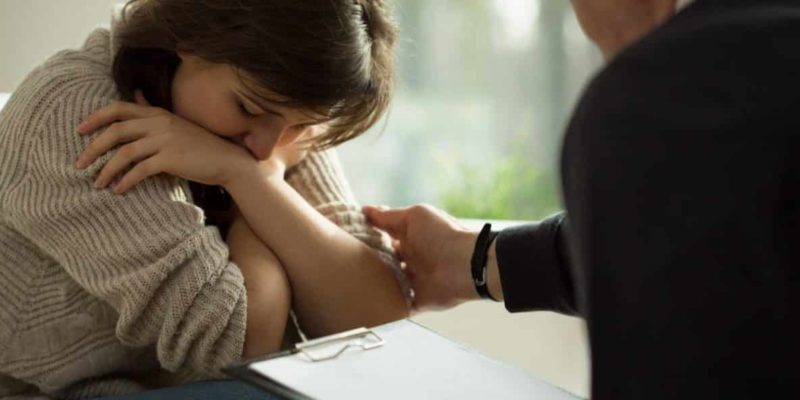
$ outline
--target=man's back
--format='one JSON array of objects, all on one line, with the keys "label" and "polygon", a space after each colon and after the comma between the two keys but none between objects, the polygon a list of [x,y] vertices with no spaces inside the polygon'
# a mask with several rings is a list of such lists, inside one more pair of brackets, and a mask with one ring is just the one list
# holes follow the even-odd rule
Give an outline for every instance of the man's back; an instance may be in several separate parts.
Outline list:
[{"label": "man's back", "polygon": [[588,320],[592,350],[593,399],[746,398],[800,395],[800,320],[800,234],[798,220],[800,181],[800,33],[800,2],[771,0],[699,0],[660,29],[619,55],[592,83],[576,111],[566,138],[562,167],[574,262],[573,279],[580,294],[579,307]]}]

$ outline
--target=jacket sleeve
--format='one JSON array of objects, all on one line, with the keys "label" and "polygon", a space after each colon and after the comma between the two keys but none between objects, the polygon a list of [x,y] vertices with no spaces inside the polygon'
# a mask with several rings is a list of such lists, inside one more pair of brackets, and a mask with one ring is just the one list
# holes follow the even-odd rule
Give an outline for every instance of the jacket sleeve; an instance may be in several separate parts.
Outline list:
[{"label": "jacket sleeve", "polygon": [[185,182],[163,174],[144,181],[124,195],[116,195],[110,189],[98,190],[93,188],[94,177],[112,155],[108,153],[84,170],[75,169],[75,160],[96,134],[83,137],[75,132],[78,119],[105,104],[112,95],[103,85],[78,85],[80,90],[65,90],[52,98],[60,99],[41,111],[46,114],[28,140],[25,176],[11,195],[24,199],[23,205],[14,210],[17,229],[40,248],[87,292],[111,305],[119,313],[115,334],[124,345],[138,347],[155,345],[161,366],[169,370],[188,369],[210,373],[241,358],[246,324],[246,294],[242,275],[236,266],[228,261],[228,251],[216,228],[205,227],[202,210],[191,203]]},{"label": "jacket sleeve", "polygon": [[572,271],[566,247],[566,214],[560,213],[547,218],[539,222],[505,229],[496,238],[496,254],[506,308],[511,312],[543,310],[555,311],[567,314],[576,314],[577,311]]}]

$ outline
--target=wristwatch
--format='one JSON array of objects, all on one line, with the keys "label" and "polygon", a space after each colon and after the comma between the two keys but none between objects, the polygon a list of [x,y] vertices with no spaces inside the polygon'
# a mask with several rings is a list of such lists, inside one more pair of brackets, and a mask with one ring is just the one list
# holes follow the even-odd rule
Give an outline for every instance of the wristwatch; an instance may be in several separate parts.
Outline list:
[{"label": "wristwatch", "polygon": [[487,265],[488,251],[493,241],[499,233],[491,230],[491,223],[485,223],[477,238],[471,260],[471,271],[474,285],[477,292],[482,299],[488,299],[498,301],[489,294],[487,283]]}]

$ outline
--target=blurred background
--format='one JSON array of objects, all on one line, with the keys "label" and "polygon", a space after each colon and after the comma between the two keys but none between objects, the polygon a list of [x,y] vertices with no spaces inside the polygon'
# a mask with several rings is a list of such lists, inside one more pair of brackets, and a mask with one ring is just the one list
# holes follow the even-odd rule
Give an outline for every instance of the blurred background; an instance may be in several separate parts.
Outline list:
[{"label": "blurred background", "polygon": [[[464,220],[537,220],[560,209],[558,170],[561,137],[568,117],[585,83],[602,63],[599,54],[583,36],[567,1],[535,0],[395,0],[395,12],[401,31],[398,56],[399,78],[396,95],[389,116],[371,132],[341,147],[341,157],[354,192],[362,203],[402,206],[422,202],[431,203]],[[584,397],[588,395],[588,354],[583,321],[550,313],[507,314],[501,304],[473,303],[448,312],[417,315],[415,320],[489,355],[523,368],[536,376]],[[11,92],[30,70],[60,49],[77,47],[92,29],[108,24],[114,0],[0,0],[0,92]]]},{"label": "blurred background", "polygon": [[362,201],[396,206],[424,202],[440,206],[459,217],[528,220],[541,218],[559,209],[557,171],[561,132],[575,100],[587,79],[600,63],[599,55],[585,39],[567,2],[540,0],[404,0],[396,2],[396,14],[401,30],[398,58],[400,84],[386,125],[342,148],[345,162],[351,171],[353,188]]}]

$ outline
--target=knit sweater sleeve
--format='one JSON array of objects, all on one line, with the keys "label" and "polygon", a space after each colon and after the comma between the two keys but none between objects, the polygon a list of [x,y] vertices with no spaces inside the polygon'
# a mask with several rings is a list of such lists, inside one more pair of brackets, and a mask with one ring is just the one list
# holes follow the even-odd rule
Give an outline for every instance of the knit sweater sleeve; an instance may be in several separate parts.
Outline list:
[{"label": "knit sweater sleeve", "polygon": [[286,178],[287,182],[319,212],[347,232],[377,251],[385,266],[391,269],[407,300],[411,300],[411,292],[410,285],[406,276],[401,269],[388,236],[372,227],[367,221],[349,186],[335,148],[323,151],[310,153],[299,165],[289,171]]},{"label": "knit sweater sleeve", "polygon": [[98,133],[85,136],[77,135],[75,127],[83,118],[115,97],[115,88],[106,81],[61,84],[52,86],[36,111],[45,117],[29,131],[25,176],[14,190],[16,229],[38,246],[61,267],[87,292],[111,305],[117,312],[116,336],[125,345],[134,347],[155,346],[161,366],[172,371],[188,369],[215,375],[220,367],[241,359],[246,323],[246,294],[242,275],[236,266],[228,261],[228,251],[216,228],[204,226],[202,210],[191,203],[186,183],[170,176],[160,175],[144,181],[125,195],[116,195],[110,189],[98,190],[93,188],[94,177],[113,154],[106,154],[86,169],[80,170],[74,167],[76,158]]}]

